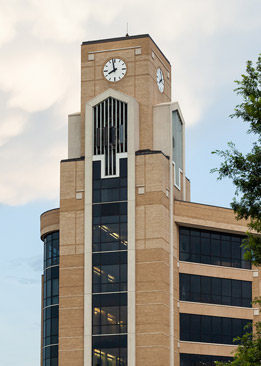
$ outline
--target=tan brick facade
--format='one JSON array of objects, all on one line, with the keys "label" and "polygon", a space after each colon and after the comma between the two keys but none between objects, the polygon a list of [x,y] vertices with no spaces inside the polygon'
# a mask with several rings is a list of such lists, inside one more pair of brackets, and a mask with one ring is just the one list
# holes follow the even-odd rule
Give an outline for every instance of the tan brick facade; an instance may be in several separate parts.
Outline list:
[{"label": "tan brick facade", "polygon": [[[180,190],[173,183],[173,173],[172,157],[153,149],[153,106],[162,103],[169,103],[171,99],[171,65],[149,36],[134,37],[97,42],[91,42],[82,45],[81,84],[81,157],[61,161],[60,192],[60,208],[48,211],[41,216],[41,237],[59,229],[60,235],[59,305],[59,366],[91,366],[85,355],[91,360],[91,349],[86,350],[86,301],[85,297],[86,281],[92,282],[92,278],[86,277],[86,273],[91,273],[90,262],[86,262],[86,235],[86,196],[91,201],[92,187],[86,186],[86,176],[92,172],[85,170],[88,162],[90,168],[92,161],[88,157],[84,159],[86,149],[85,128],[86,119],[85,108],[88,101],[111,88],[135,99],[139,106],[139,130],[137,134],[139,142],[134,159],[132,176],[134,209],[133,214],[135,243],[134,247],[135,291],[135,308],[133,322],[135,330],[134,344],[130,366],[180,366],[179,353],[224,356],[230,356],[236,346],[180,341],[179,319],[180,313],[249,319],[255,321],[261,317],[250,308],[188,302],[179,300],[179,273],[248,281],[253,283],[253,298],[261,295],[260,271],[226,267],[188,262],[179,260],[179,227],[183,226],[243,235],[247,229],[247,221],[237,221],[232,210],[220,207],[199,204],[190,202],[190,183],[185,174],[185,170],[180,174]],[[127,63],[127,74],[120,82],[110,83],[102,76],[103,65],[112,57],[119,57]],[[165,83],[164,93],[159,92],[156,81],[156,69],[160,66],[164,73]]]},{"label": "tan brick facade", "polygon": [[59,365],[72,365],[79,366],[83,364],[83,343],[84,321],[83,313],[84,309],[84,257],[83,253],[84,243],[84,194],[81,199],[76,199],[76,192],[84,192],[84,160],[80,161],[66,161],[61,163],[61,178],[60,201],[60,264],[59,297]]},{"label": "tan brick facade", "polygon": [[[82,47],[81,105],[82,129],[82,155],[84,155],[84,134],[85,106],[86,102],[110,88],[120,91],[136,99],[140,107],[140,149],[152,149],[152,106],[159,103],[169,102],[171,99],[171,67],[168,61],[155,44],[149,37],[133,39],[127,37],[122,40],[100,43],[83,44]],[[127,63],[127,72],[125,77],[118,83],[111,83],[104,78],[102,72],[104,64],[112,57],[116,58],[119,57]],[[162,94],[158,92],[156,82],[156,70],[159,66],[163,69],[165,76],[165,90]],[[136,54],[134,51],[141,48],[141,54]],[[89,60],[90,53],[94,56],[94,60]],[[154,58],[151,57],[153,52]]]}]

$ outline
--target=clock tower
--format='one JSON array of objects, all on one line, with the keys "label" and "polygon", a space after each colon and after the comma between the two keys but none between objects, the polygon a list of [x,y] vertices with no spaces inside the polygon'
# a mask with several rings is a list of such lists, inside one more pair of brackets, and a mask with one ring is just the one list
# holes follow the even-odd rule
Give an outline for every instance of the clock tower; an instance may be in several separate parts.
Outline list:
[{"label": "clock tower", "polygon": [[[43,297],[43,346],[42,359],[43,365],[76,366],[149,366],[172,365],[177,349],[174,332],[175,316],[173,293],[174,270],[173,225],[173,196],[184,199],[189,196],[189,186],[184,173],[184,121],[177,103],[171,103],[171,65],[149,34],[111,39],[83,42],[81,49],[81,112],[69,115],[68,142],[68,159],[61,161],[61,177],[60,208],[45,212],[41,218],[41,234],[45,244],[45,259]],[[47,295],[49,285],[51,293]],[[57,256],[54,260],[54,249]]]},{"label": "clock tower", "polygon": [[[153,145],[153,106],[162,103],[170,102],[171,98],[171,66],[168,60],[154,42],[149,35],[139,35],[120,38],[97,41],[83,42],[82,46],[81,81],[81,108],[82,130],[82,154],[84,154],[84,127],[85,109],[86,101],[90,100],[105,91],[111,88],[135,99],[139,105],[139,116],[140,122],[139,131],[140,149],[152,149]],[[118,74],[119,68],[123,69],[122,73]],[[117,70],[113,72],[114,66]]]},{"label": "clock tower", "polygon": [[[46,212],[41,217],[41,237],[44,242],[44,263],[42,307],[42,349],[41,366],[188,366],[204,362],[214,366],[214,360],[226,360],[233,350],[232,335],[240,335],[246,321],[253,318],[252,309],[241,309],[231,305],[250,306],[253,276],[249,264],[242,258],[241,241],[247,225],[237,223],[232,210],[190,203],[190,184],[185,175],[185,156],[184,121],[178,102],[171,102],[171,64],[148,34],[84,42],[81,48],[81,111],[68,116],[68,158],[60,162],[60,207]],[[222,282],[226,296],[206,294],[212,288],[218,292]]]},{"label": "clock tower", "polygon": [[[84,251],[84,365],[150,365],[168,364],[174,356],[174,339],[168,319],[175,318],[166,316],[165,309],[170,314],[172,301],[169,289],[170,283],[170,256],[168,230],[171,209],[169,204],[170,191],[170,169],[174,168],[168,157],[172,151],[167,151],[171,144],[168,133],[171,133],[170,117],[174,111],[182,129],[183,124],[177,106],[171,105],[171,64],[149,35],[134,36],[82,43],[81,112],[81,156],[85,156]],[[161,140],[162,135],[168,140],[169,146],[162,151]],[[108,319],[104,322],[104,316],[111,316],[112,327],[108,325]],[[114,239],[118,244],[107,242],[107,236]],[[117,213],[118,205],[124,211]],[[181,150],[179,160],[184,154]],[[167,116],[163,117],[162,108]],[[104,284],[107,280],[113,283]],[[100,210],[96,217],[96,210]]]}]

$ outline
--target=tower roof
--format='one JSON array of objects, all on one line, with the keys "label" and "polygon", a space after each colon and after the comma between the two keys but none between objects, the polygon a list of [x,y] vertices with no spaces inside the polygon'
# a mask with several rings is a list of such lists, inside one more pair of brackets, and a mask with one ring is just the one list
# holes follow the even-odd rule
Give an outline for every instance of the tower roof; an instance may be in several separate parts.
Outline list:
[{"label": "tower roof", "polygon": [[96,40],[88,41],[84,41],[83,40],[82,45],[88,45],[100,43],[113,42],[130,40],[144,38],[149,38],[154,44],[158,49],[167,61],[169,63],[170,63],[169,61],[164,54],[160,49],[156,43],[151,37],[149,34],[142,34],[138,35],[128,36],[121,37],[111,38]]}]

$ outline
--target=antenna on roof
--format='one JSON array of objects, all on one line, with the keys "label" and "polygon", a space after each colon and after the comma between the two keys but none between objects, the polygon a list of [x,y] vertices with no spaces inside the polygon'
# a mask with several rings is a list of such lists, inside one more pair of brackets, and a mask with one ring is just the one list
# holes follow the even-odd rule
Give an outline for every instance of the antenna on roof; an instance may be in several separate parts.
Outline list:
[{"label": "antenna on roof", "polygon": [[128,21],[127,24],[127,30],[126,37],[128,37],[129,36],[128,31]]}]

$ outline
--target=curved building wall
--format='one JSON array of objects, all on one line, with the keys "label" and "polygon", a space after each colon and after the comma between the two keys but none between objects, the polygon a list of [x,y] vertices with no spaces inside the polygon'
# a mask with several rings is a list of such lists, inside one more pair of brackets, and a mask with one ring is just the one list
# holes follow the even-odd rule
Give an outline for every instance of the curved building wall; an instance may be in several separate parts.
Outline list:
[{"label": "curved building wall", "polygon": [[55,231],[44,236],[43,240],[44,242],[44,277],[43,300],[43,348],[42,353],[43,357],[42,362],[42,366],[58,366],[58,346],[59,302],[59,231]]},{"label": "curved building wall", "polygon": [[55,231],[59,231],[60,217],[60,209],[58,208],[54,209],[52,209],[45,212],[41,215],[40,220],[40,231],[41,239],[44,240],[45,235],[51,233]]}]

